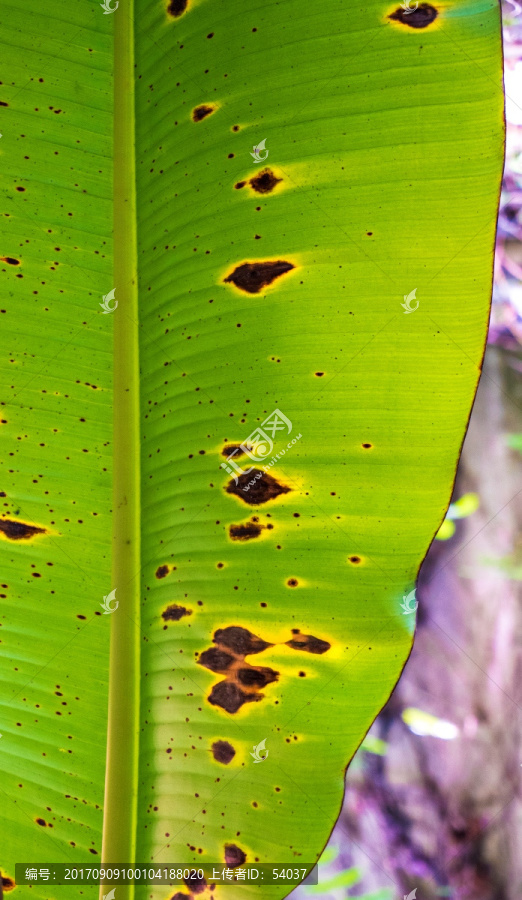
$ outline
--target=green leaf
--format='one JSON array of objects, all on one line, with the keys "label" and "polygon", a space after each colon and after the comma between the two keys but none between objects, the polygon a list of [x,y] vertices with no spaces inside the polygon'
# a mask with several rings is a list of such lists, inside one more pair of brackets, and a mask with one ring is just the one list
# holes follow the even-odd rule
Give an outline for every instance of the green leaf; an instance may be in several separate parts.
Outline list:
[{"label": "green leaf", "polygon": [[453,519],[445,518],[435,536],[436,540],[447,540],[451,538],[455,533],[456,529]]},{"label": "green leaf", "polygon": [[[321,853],[340,809],[345,768],[392,689],[410,652],[414,624],[400,609],[449,504],[457,461],[475,391],[486,335],[503,132],[499,9],[490,0],[460,0],[438,6],[434,21],[383,1],[255,4],[249,0],[122,0],[113,14],[93,0],[7,0],[1,40],[5,75],[0,86],[4,345],[3,463],[0,749],[4,798],[0,841],[5,887],[11,887],[15,863],[221,863],[246,856],[247,862],[313,863]],[[227,448],[246,442],[262,456],[253,434],[276,409],[288,420],[267,459],[236,457],[255,484],[241,492],[225,468]],[[177,886],[118,888],[119,900],[188,892]],[[48,898],[48,887],[17,887],[21,897]],[[262,891],[267,900],[281,898],[287,889],[275,884]],[[216,896],[235,896],[236,886],[216,888]],[[72,898],[89,888],[67,887]]]}]

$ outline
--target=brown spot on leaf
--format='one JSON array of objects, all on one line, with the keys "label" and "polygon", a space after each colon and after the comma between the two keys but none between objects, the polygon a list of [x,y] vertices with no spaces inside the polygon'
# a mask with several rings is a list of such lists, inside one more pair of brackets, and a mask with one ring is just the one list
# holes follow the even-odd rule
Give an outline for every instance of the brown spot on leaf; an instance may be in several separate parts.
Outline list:
[{"label": "brown spot on leaf", "polygon": [[237,673],[238,680],[243,686],[248,687],[262,688],[269,684],[278,680],[279,673],[268,667],[250,667],[248,668],[240,668]]},{"label": "brown spot on leaf", "polygon": [[224,279],[224,283],[232,283],[241,290],[251,294],[259,293],[263,287],[270,285],[278,278],[295,268],[294,264],[281,260],[275,261],[264,261],[249,263],[244,263],[236,267],[232,273]]},{"label": "brown spot on leaf", "polygon": [[194,122],[198,122],[202,120],[215,111],[215,107],[203,104],[195,108],[192,113],[192,118]]},{"label": "brown spot on leaf", "polygon": [[164,578],[168,575],[169,569],[168,565],[165,564],[158,567],[155,574],[156,574],[156,578],[160,579]]},{"label": "brown spot on leaf", "polygon": [[235,444],[229,444],[224,447],[221,452],[221,455],[227,458],[231,456],[238,458],[243,455],[245,455],[245,451],[242,449],[241,445]]},{"label": "brown spot on leaf", "polygon": [[294,631],[294,638],[286,642],[286,645],[296,650],[303,651],[315,654],[322,654],[329,650],[331,646],[328,642],[311,635],[306,635]]},{"label": "brown spot on leaf", "polygon": [[272,192],[277,184],[283,180],[277,177],[271,169],[267,168],[251,178],[249,182],[251,186],[257,193],[266,194]]},{"label": "brown spot on leaf", "polygon": [[228,765],[234,757],[236,753],[235,748],[227,741],[219,740],[212,743],[212,752],[215,760],[224,765]]},{"label": "brown spot on leaf", "polygon": [[9,892],[13,890],[16,886],[15,880],[5,875],[1,876],[2,887],[5,892]]},{"label": "brown spot on leaf", "polygon": [[257,701],[262,699],[262,695],[258,694],[249,694],[245,692],[237,685],[233,682],[229,681],[223,681],[214,685],[208,698],[210,703],[220,707],[231,714],[235,713],[247,702]]},{"label": "brown spot on leaf", "polygon": [[238,181],[234,186],[236,190],[242,189],[245,186],[246,182],[247,181]]},{"label": "brown spot on leaf", "polygon": [[251,505],[259,505],[267,502],[277,497],[282,494],[288,493],[291,489],[287,486],[280,483],[269,474],[257,469],[253,469],[248,473],[244,472],[235,479],[229,482],[226,488],[227,493],[233,494],[241,498],[247,503]]},{"label": "brown spot on leaf", "polygon": [[438,16],[438,10],[428,3],[421,3],[415,10],[411,10],[401,7],[397,8],[388,18],[398,21],[403,24],[415,29],[425,28],[431,24]]},{"label": "brown spot on leaf", "polygon": [[6,263],[10,265],[16,266],[20,265],[20,260],[12,257],[0,257],[0,261]]},{"label": "brown spot on leaf", "polygon": [[7,519],[0,519],[0,532],[7,538],[11,540],[27,540],[37,534],[42,534],[46,533],[46,529],[31,525],[24,522]]},{"label": "brown spot on leaf", "polygon": [[225,862],[228,867],[234,868],[243,865],[247,858],[245,852],[236,845],[234,844],[225,844]]},{"label": "brown spot on leaf", "polygon": [[182,15],[186,10],[188,5],[188,0],[170,0],[167,8],[167,12],[174,17],[178,17]]},{"label": "brown spot on leaf", "polygon": [[261,533],[264,526],[252,521],[236,525],[231,525],[229,528],[229,535],[232,540],[245,541],[258,537]]},{"label": "brown spot on leaf", "polygon": [[242,656],[259,653],[273,645],[258,637],[246,629],[238,626],[230,626],[223,629],[218,629],[215,633],[213,639],[215,643],[224,645],[238,655]]},{"label": "brown spot on leaf", "polygon": [[234,657],[225,651],[217,647],[212,647],[202,653],[198,661],[199,664],[215,672],[226,672],[234,661]]},{"label": "brown spot on leaf", "polygon": [[192,611],[182,606],[175,604],[171,604],[161,614],[164,621],[178,621],[183,617],[192,615]]},{"label": "brown spot on leaf", "polygon": [[183,879],[185,884],[193,894],[200,894],[206,889],[207,883],[205,878],[195,875]]},{"label": "brown spot on leaf", "polygon": [[190,896],[189,894],[185,894],[181,892],[176,892],[176,894],[170,899],[173,900],[190,900]]}]

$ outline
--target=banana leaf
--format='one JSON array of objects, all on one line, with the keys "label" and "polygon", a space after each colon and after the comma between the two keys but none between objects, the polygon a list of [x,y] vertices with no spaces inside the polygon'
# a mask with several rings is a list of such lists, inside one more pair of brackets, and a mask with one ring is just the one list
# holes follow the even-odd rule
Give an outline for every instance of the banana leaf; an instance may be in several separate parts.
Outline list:
[{"label": "banana leaf", "polygon": [[[344,770],[395,685],[411,649],[415,622],[414,579],[445,514],[480,371],[487,328],[496,215],[504,146],[499,5],[485,0],[426,3],[276,0],[104,0],[5,0],[1,19],[0,149],[2,173],[2,465],[0,648],[1,871],[4,891],[26,898],[95,896],[97,887],[15,884],[15,863],[315,864],[341,809]],[[117,900],[210,895],[210,884],[117,886]],[[214,897],[259,896],[259,887],[218,884]],[[278,900],[290,891],[289,884],[264,885],[263,898]]]}]

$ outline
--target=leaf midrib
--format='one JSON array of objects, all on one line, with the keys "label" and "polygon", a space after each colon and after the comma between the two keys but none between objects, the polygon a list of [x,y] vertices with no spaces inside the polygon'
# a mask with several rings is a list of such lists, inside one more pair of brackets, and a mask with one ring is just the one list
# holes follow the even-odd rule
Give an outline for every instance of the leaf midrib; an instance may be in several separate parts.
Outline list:
[{"label": "leaf midrib", "polygon": [[[114,14],[114,170],[113,245],[115,297],[119,304],[113,315],[114,339],[113,522],[112,557],[112,589],[116,588],[117,609],[111,616],[111,635],[106,775],[102,851],[102,864],[135,863],[139,737],[140,631],[138,626],[140,613],[140,481],[138,304],[135,172],[135,129],[133,0],[128,0]],[[133,900],[134,886],[128,885],[119,887],[119,900]],[[100,885],[100,900],[109,887]]]}]

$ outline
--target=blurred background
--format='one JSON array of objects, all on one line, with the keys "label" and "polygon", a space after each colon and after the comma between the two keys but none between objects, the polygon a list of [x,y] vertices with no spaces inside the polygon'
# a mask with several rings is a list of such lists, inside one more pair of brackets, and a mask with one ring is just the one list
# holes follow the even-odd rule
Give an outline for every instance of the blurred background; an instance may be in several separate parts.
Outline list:
[{"label": "blurred background", "polygon": [[522,900],[522,885],[522,495],[522,7],[513,0],[503,0],[507,140],[506,161],[497,234],[493,302],[485,365],[464,446],[448,515],[422,567],[417,590],[417,627],[414,648],[397,687],[349,767],[343,810],[319,865],[319,884],[294,890],[292,900],[360,898],[366,900],[435,900]]}]

